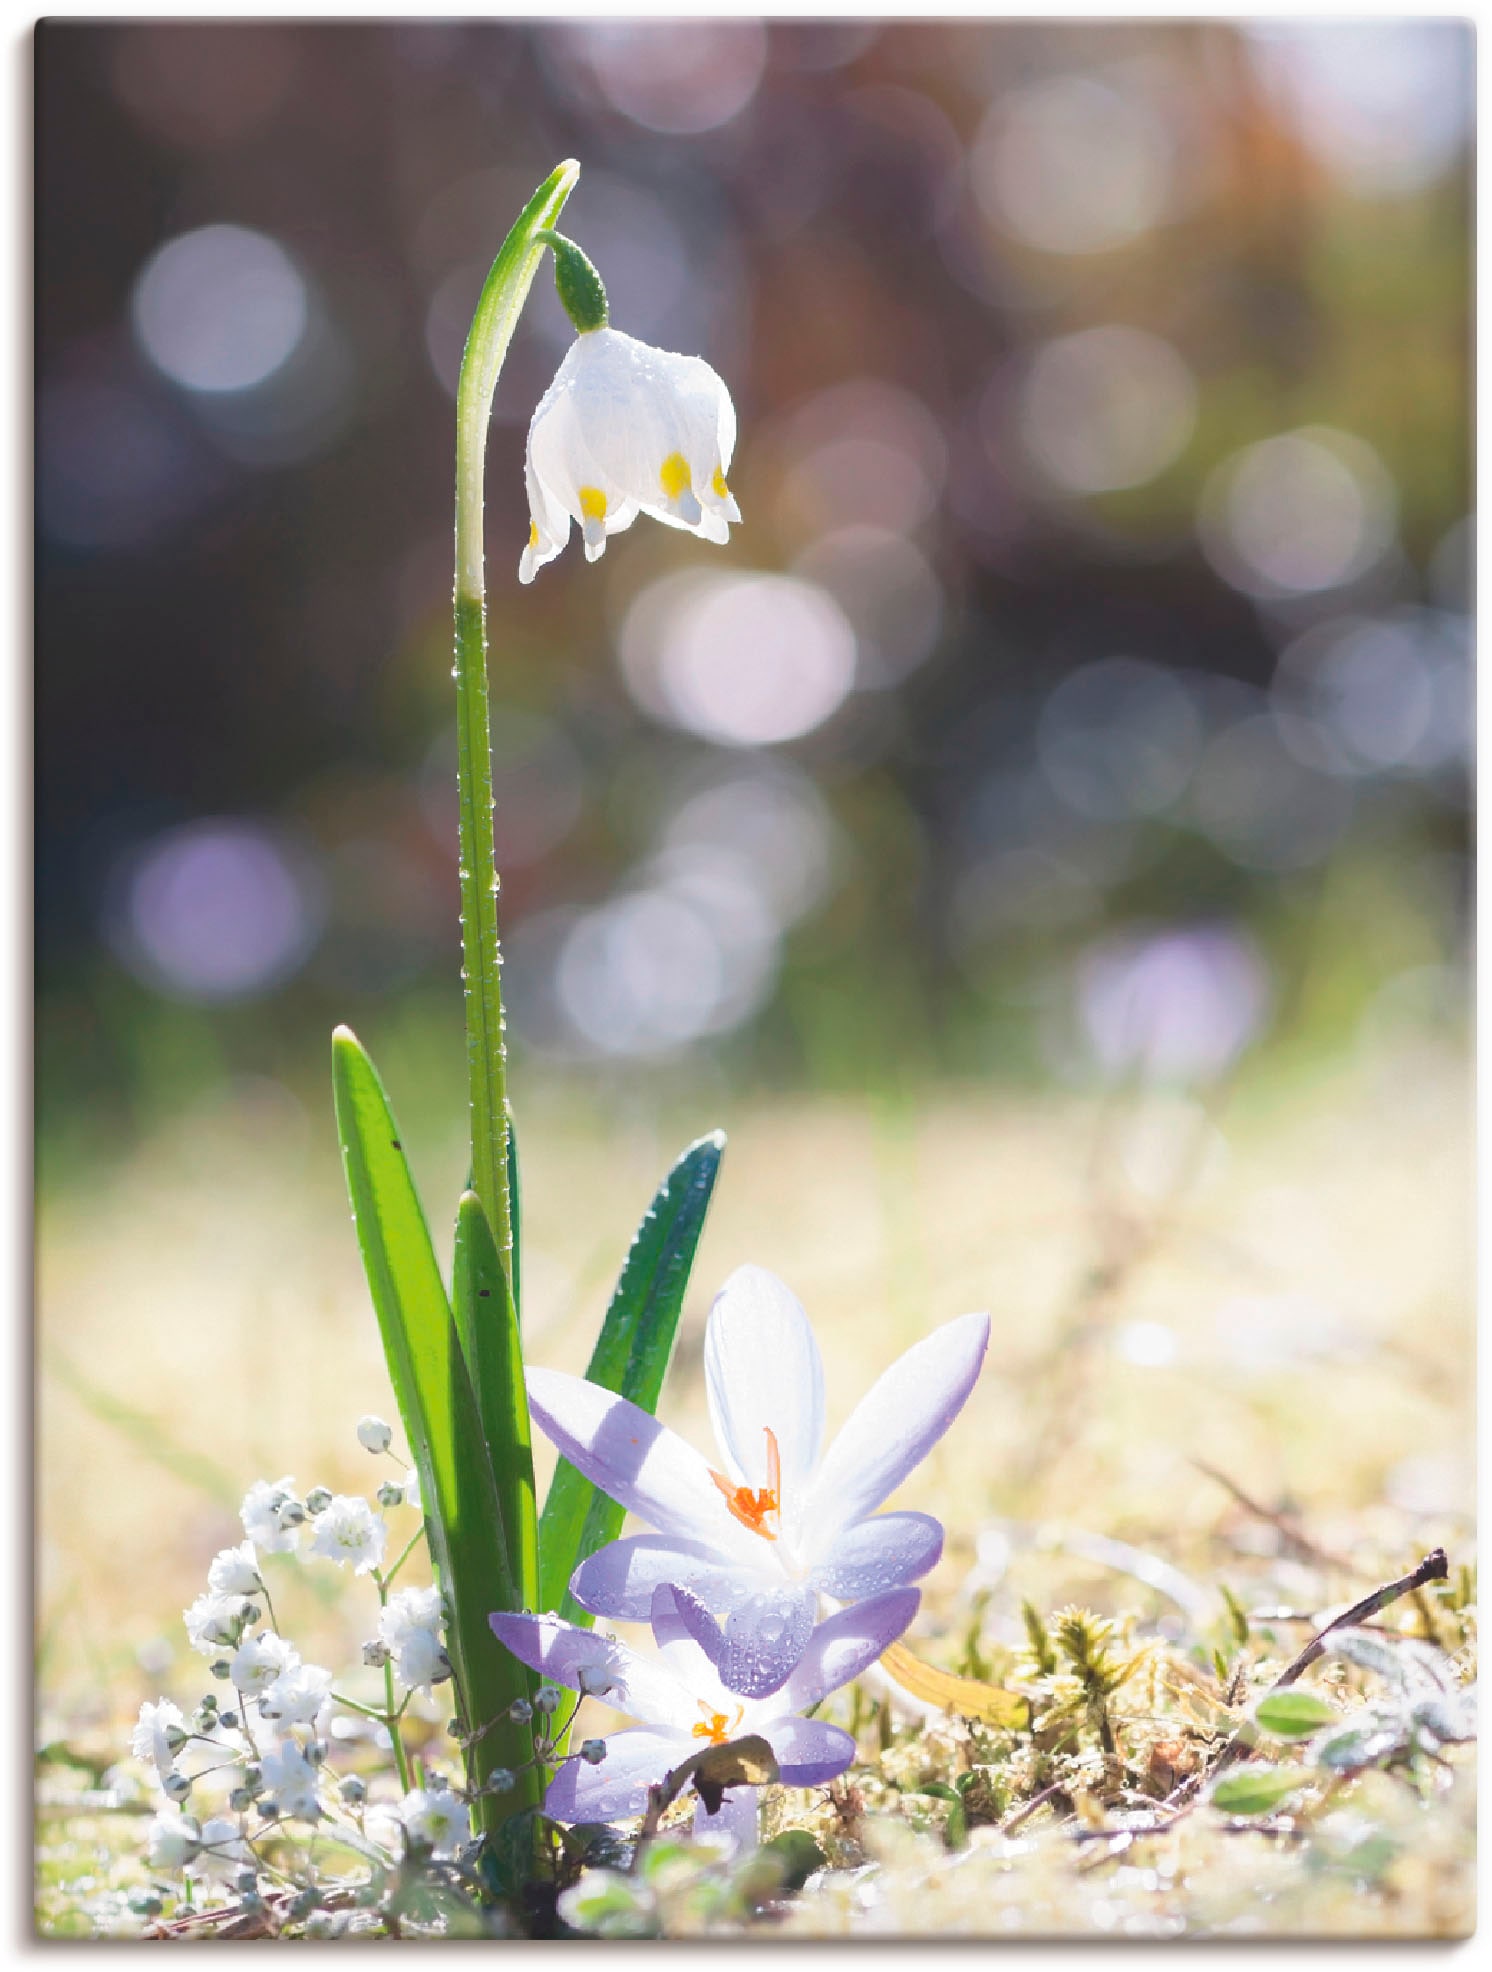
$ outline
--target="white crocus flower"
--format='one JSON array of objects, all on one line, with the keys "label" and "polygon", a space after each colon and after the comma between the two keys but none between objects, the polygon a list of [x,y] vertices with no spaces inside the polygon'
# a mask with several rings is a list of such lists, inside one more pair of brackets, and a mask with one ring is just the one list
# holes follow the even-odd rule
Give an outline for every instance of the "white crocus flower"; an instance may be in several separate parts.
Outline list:
[{"label": "white crocus flower", "polygon": [[581,527],[588,561],[603,554],[607,536],[627,529],[640,512],[722,544],[741,514],[726,481],[736,436],[736,415],[725,383],[703,359],[659,350],[605,325],[577,336],[534,414],[528,436],[525,472],[531,519],[530,539],[520,561],[519,577],[524,584],[565,548],[572,520]]},{"label": "white crocus flower", "polygon": [[164,1698],[157,1703],[143,1702],[131,1739],[131,1751],[136,1758],[147,1764],[153,1764],[162,1780],[173,1770],[176,1755],[186,1738],[184,1717],[173,1701]]},{"label": "white crocus flower", "polygon": [[220,1551],[209,1566],[208,1577],[209,1589],[220,1594],[253,1595],[262,1585],[253,1541],[247,1540],[240,1545]]},{"label": "white crocus flower", "polygon": [[[721,1679],[724,1642],[703,1606],[688,1591],[660,1583],[651,1596],[650,1619],[659,1656],[646,1658],[617,1641],[551,1616],[497,1613],[488,1618],[494,1632],[515,1656],[554,1682],[583,1691],[604,1687],[607,1703],[640,1723],[606,1736],[604,1760],[571,1759],[561,1766],[546,1791],[545,1812],[568,1822],[608,1822],[643,1813],[650,1787],[702,1748],[748,1735],[763,1736],[772,1747],[784,1786],[815,1787],[843,1772],[855,1757],[852,1735],[829,1722],[800,1716],[834,1690],[858,1677],[909,1625],[921,1600],[916,1589],[898,1588],[841,1610],[815,1629],[788,1680],[770,1697],[745,1701]],[[747,1848],[756,1841],[756,1789],[744,1788],[728,1792],[716,1816],[697,1806],[694,1831],[729,1834]]]},{"label": "white crocus flower", "polygon": [[782,1685],[806,1645],[821,1597],[847,1604],[918,1579],[940,1558],[943,1528],[926,1513],[875,1511],[946,1433],[974,1386],[988,1343],[989,1317],[973,1313],[941,1326],[891,1365],[825,1450],[822,1363],[808,1319],[787,1286],[761,1267],[742,1267],[728,1279],[711,1309],[705,1345],[706,1391],[724,1470],[713,1469],[698,1452],[642,1409],[585,1379],[537,1368],[527,1374],[531,1414],[565,1458],[604,1492],[658,1531],[609,1544],[580,1565],[569,1586],[583,1607],[625,1621],[646,1621],[659,1582],[683,1585],[726,1622],[721,1678],[734,1691],[758,1698]]},{"label": "white crocus flower", "polygon": [[383,1557],[386,1541],[386,1527],[382,1518],[374,1514],[365,1499],[355,1496],[335,1496],[316,1519],[309,1552],[314,1556],[353,1565],[355,1574],[368,1573],[379,1565]]}]

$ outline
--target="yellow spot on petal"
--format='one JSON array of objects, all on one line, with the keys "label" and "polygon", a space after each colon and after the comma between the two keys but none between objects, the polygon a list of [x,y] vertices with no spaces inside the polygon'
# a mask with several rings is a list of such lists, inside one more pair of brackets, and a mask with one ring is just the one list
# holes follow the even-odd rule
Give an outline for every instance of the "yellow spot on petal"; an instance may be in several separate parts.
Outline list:
[{"label": "yellow spot on petal", "polygon": [[531,522],[529,533],[529,544],[530,548],[536,548],[539,544],[539,537],[536,524]]},{"label": "yellow spot on petal", "polygon": [[717,497],[723,500],[730,497],[728,487],[723,470],[717,467],[713,473],[711,483],[713,490]]},{"label": "yellow spot on petal", "polygon": [[607,512],[607,498],[598,488],[586,486],[578,489],[578,495],[582,516],[588,520],[604,520]]},{"label": "yellow spot on petal", "polygon": [[681,453],[674,451],[663,461],[659,475],[661,486],[668,499],[675,500],[691,488],[691,473],[689,465]]}]

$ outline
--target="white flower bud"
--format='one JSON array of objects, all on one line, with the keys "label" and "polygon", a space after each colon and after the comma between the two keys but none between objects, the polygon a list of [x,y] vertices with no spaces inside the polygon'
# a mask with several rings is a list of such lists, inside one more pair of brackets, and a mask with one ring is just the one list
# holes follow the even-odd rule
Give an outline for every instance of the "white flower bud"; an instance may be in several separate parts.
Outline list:
[{"label": "white flower bud", "polygon": [[533,1717],[533,1708],[529,1701],[523,1698],[519,1698],[512,1702],[509,1708],[509,1717],[516,1723],[526,1723]]},{"label": "white flower bud", "polygon": [[561,1696],[556,1688],[545,1685],[540,1687],[535,1696],[534,1707],[542,1715],[551,1716],[558,1710]]},{"label": "white flower bud", "polygon": [[578,1673],[578,1687],[581,1693],[588,1696],[601,1696],[613,1689],[613,1680],[606,1670],[598,1666],[583,1666]]},{"label": "white flower bud", "polygon": [[169,1799],[178,1803],[186,1799],[191,1791],[191,1780],[178,1771],[173,1771],[162,1778],[162,1788]]},{"label": "white flower bud", "polygon": [[402,1486],[392,1482],[386,1482],[378,1488],[376,1496],[380,1505],[386,1509],[401,1505],[404,1500],[404,1490]]},{"label": "white flower bud", "polygon": [[307,1516],[305,1508],[301,1503],[293,1499],[288,1499],[277,1510],[277,1521],[281,1529],[290,1530],[303,1525]]},{"label": "white flower bud", "polygon": [[392,1429],[386,1422],[375,1415],[367,1414],[360,1419],[355,1430],[360,1444],[372,1454],[381,1454],[389,1450],[392,1440]]},{"label": "white flower bud", "polygon": [[320,1514],[330,1505],[333,1495],[330,1489],[323,1486],[317,1486],[308,1491],[304,1503],[307,1513],[313,1516]]},{"label": "white flower bud", "polygon": [[497,1768],[492,1771],[486,1784],[487,1791],[496,1794],[503,1794],[512,1791],[516,1783],[516,1778],[513,1772],[505,1768]]},{"label": "white flower bud", "polygon": [[586,1762],[593,1765],[600,1764],[606,1757],[607,1748],[604,1739],[587,1739],[580,1748],[580,1757]]},{"label": "white flower bud", "polygon": [[374,1668],[382,1668],[392,1660],[393,1653],[387,1644],[380,1639],[367,1640],[362,1646],[362,1658],[365,1665]]},{"label": "white flower bud", "polygon": [[361,1804],[366,1796],[366,1785],[360,1777],[354,1774],[349,1774],[340,1781],[339,1791],[342,1799],[351,1805]]}]

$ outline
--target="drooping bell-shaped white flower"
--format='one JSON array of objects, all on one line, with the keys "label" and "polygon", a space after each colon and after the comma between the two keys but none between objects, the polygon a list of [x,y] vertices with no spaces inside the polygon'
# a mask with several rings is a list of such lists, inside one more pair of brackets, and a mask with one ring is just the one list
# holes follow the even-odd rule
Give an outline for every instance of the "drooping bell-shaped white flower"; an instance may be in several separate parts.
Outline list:
[{"label": "drooping bell-shaped white flower", "polygon": [[520,561],[519,577],[524,584],[565,548],[572,520],[581,527],[588,561],[603,554],[607,537],[629,527],[640,512],[722,544],[742,515],[726,481],[736,437],[736,415],[725,383],[704,359],[658,350],[606,325],[578,334],[533,417],[528,436],[525,472],[531,519],[530,539]]}]

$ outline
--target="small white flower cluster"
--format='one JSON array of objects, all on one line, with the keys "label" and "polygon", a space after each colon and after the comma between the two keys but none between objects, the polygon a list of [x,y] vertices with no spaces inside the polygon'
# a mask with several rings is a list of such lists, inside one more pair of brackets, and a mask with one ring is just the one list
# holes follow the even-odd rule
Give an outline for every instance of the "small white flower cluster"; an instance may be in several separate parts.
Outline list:
[{"label": "small white flower cluster", "polygon": [[[412,1696],[450,1678],[440,1592],[434,1587],[389,1588],[409,1549],[384,1573],[389,1531],[384,1514],[364,1498],[314,1486],[302,1496],[288,1476],[252,1485],[240,1506],[244,1540],[215,1554],[208,1568],[206,1588],[183,1613],[188,1640],[232,1697],[207,1692],[190,1719],[170,1697],[142,1704],[130,1748],[164,1798],[150,1825],[146,1853],[152,1870],[236,1893],[247,1902],[257,1895],[258,1837],[289,1823],[352,1827],[365,1854],[371,1840],[394,1862],[408,1854],[449,1861],[470,1838],[469,1810],[449,1780],[432,1771],[387,1801],[368,1801],[368,1785],[359,1774],[334,1774],[330,1759],[338,1738],[367,1745],[378,1721],[384,1746]],[[364,1646],[364,1662],[387,1667],[382,1705],[334,1693],[332,1671],[306,1660],[277,1625],[263,1556],[295,1554],[303,1561],[331,1560],[373,1580],[380,1601],[376,1638]],[[379,1508],[421,1505],[415,1473],[408,1471],[378,1489]],[[391,1427],[367,1416],[356,1427],[360,1444],[374,1455],[391,1455]],[[406,1693],[402,1705],[392,1700],[393,1683]],[[340,1707],[347,1724],[331,1728]]]}]

